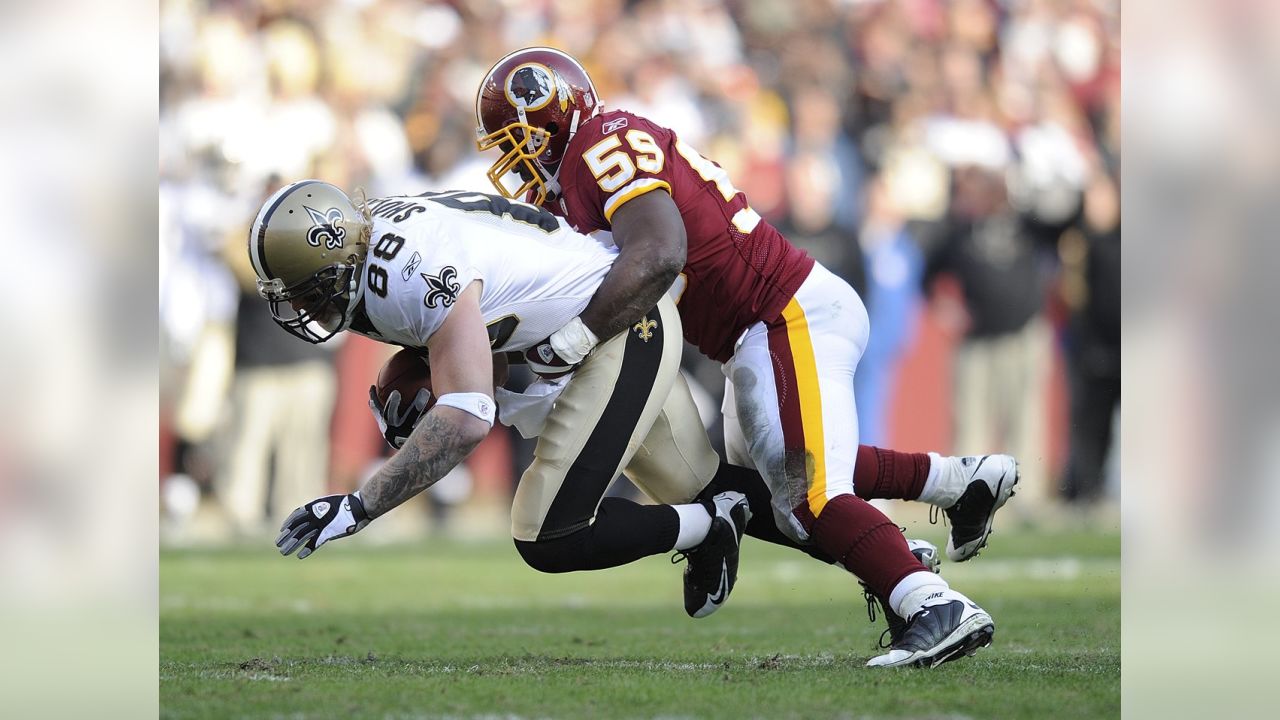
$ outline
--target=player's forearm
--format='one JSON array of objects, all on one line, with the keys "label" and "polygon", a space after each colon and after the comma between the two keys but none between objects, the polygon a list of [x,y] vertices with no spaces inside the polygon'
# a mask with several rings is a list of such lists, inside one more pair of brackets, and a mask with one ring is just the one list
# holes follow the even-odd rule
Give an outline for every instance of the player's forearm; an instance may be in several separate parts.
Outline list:
[{"label": "player's forearm", "polygon": [[654,250],[653,245],[642,243],[633,243],[624,247],[615,263],[580,316],[581,320],[602,341],[624,331],[654,307],[675,280],[683,265],[683,257]]},{"label": "player's forearm", "polygon": [[360,495],[366,511],[371,519],[380,516],[427,489],[443,477],[466,457],[485,436],[471,425],[470,416],[453,408],[437,407],[428,412],[400,450],[391,458],[361,488]]}]

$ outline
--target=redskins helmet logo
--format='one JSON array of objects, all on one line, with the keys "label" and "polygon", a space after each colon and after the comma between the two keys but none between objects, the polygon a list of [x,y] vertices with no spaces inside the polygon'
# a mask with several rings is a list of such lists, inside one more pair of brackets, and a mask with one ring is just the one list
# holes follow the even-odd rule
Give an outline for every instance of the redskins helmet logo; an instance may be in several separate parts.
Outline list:
[{"label": "redskins helmet logo", "polygon": [[516,67],[508,76],[505,89],[506,96],[511,106],[530,111],[536,111],[546,106],[559,95],[561,110],[566,110],[572,99],[572,93],[558,75],[542,64],[536,63],[526,63]]},{"label": "redskins helmet logo", "polygon": [[327,249],[332,250],[342,247],[346,233],[346,229],[337,224],[344,220],[342,213],[338,208],[329,208],[323,213],[307,206],[303,206],[314,224],[306,234],[307,243],[314,247],[320,247],[322,241]]}]

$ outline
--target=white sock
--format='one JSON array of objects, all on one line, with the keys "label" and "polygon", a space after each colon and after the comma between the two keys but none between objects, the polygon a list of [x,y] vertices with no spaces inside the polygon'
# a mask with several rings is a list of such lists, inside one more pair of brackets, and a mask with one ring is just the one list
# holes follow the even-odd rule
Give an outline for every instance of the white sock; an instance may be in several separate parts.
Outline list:
[{"label": "white sock", "polygon": [[935,452],[929,452],[930,462],[930,467],[926,481],[918,498],[919,501],[937,505],[944,508],[954,504],[955,498],[942,498],[941,487],[943,475],[949,468],[944,468],[944,463],[951,463],[953,458],[943,456]]},{"label": "white sock", "polygon": [[899,616],[905,619],[910,619],[934,593],[949,589],[947,582],[938,574],[926,571],[918,571],[908,575],[901,580],[890,593],[889,604]]},{"label": "white sock", "polygon": [[679,516],[679,533],[673,550],[688,550],[702,543],[709,531],[713,519],[702,504],[695,504],[672,505]]}]

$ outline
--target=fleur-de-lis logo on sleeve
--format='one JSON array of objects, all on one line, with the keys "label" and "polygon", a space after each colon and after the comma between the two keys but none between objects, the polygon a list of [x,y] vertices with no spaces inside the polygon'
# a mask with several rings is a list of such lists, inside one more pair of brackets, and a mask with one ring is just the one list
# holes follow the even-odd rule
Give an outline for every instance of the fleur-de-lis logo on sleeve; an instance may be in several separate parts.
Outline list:
[{"label": "fleur-de-lis logo on sleeve", "polygon": [[303,206],[312,221],[313,225],[307,232],[306,239],[311,246],[318,247],[323,243],[328,250],[342,248],[346,233],[346,229],[338,224],[344,220],[341,210],[337,208],[329,208],[324,213],[307,206]]},{"label": "fleur-de-lis logo on sleeve", "polygon": [[457,269],[452,266],[444,266],[437,275],[429,275],[425,273],[420,274],[428,286],[428,290],[424,297],[424,304],[430,308],[436,308],[440,306],[449,307],[455,302],[460,291],[460,287],[457,281]]},{"label": "fleur-de-lis logo on sleeve", "polygon": [[657,321],[650,319],[646,316],[638,323],[633,326],[633,330],[637,332],[640,339],[647,343],[653,336],[653,331],[658,325]]}]

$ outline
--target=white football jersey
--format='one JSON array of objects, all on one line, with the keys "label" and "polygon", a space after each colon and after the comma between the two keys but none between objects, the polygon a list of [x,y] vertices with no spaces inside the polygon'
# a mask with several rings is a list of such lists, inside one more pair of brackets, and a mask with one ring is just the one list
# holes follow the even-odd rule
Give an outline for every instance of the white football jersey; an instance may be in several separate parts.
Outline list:
[{"label": "white football jersey", "polygon": [[361,281],[364,317],[357,316],[350,330],[378,339],[413,347],[425,347],[428,339],[443,323],[460,292],[475,280],[482,281],[481,310],[494,352],[524,350],[547,338],[581,312],[610,268],[618,250],[572,230],[562,219],[534,206],[483,193],[458,191],[375,199],[368,201],[374,220],[366,262]]}]

